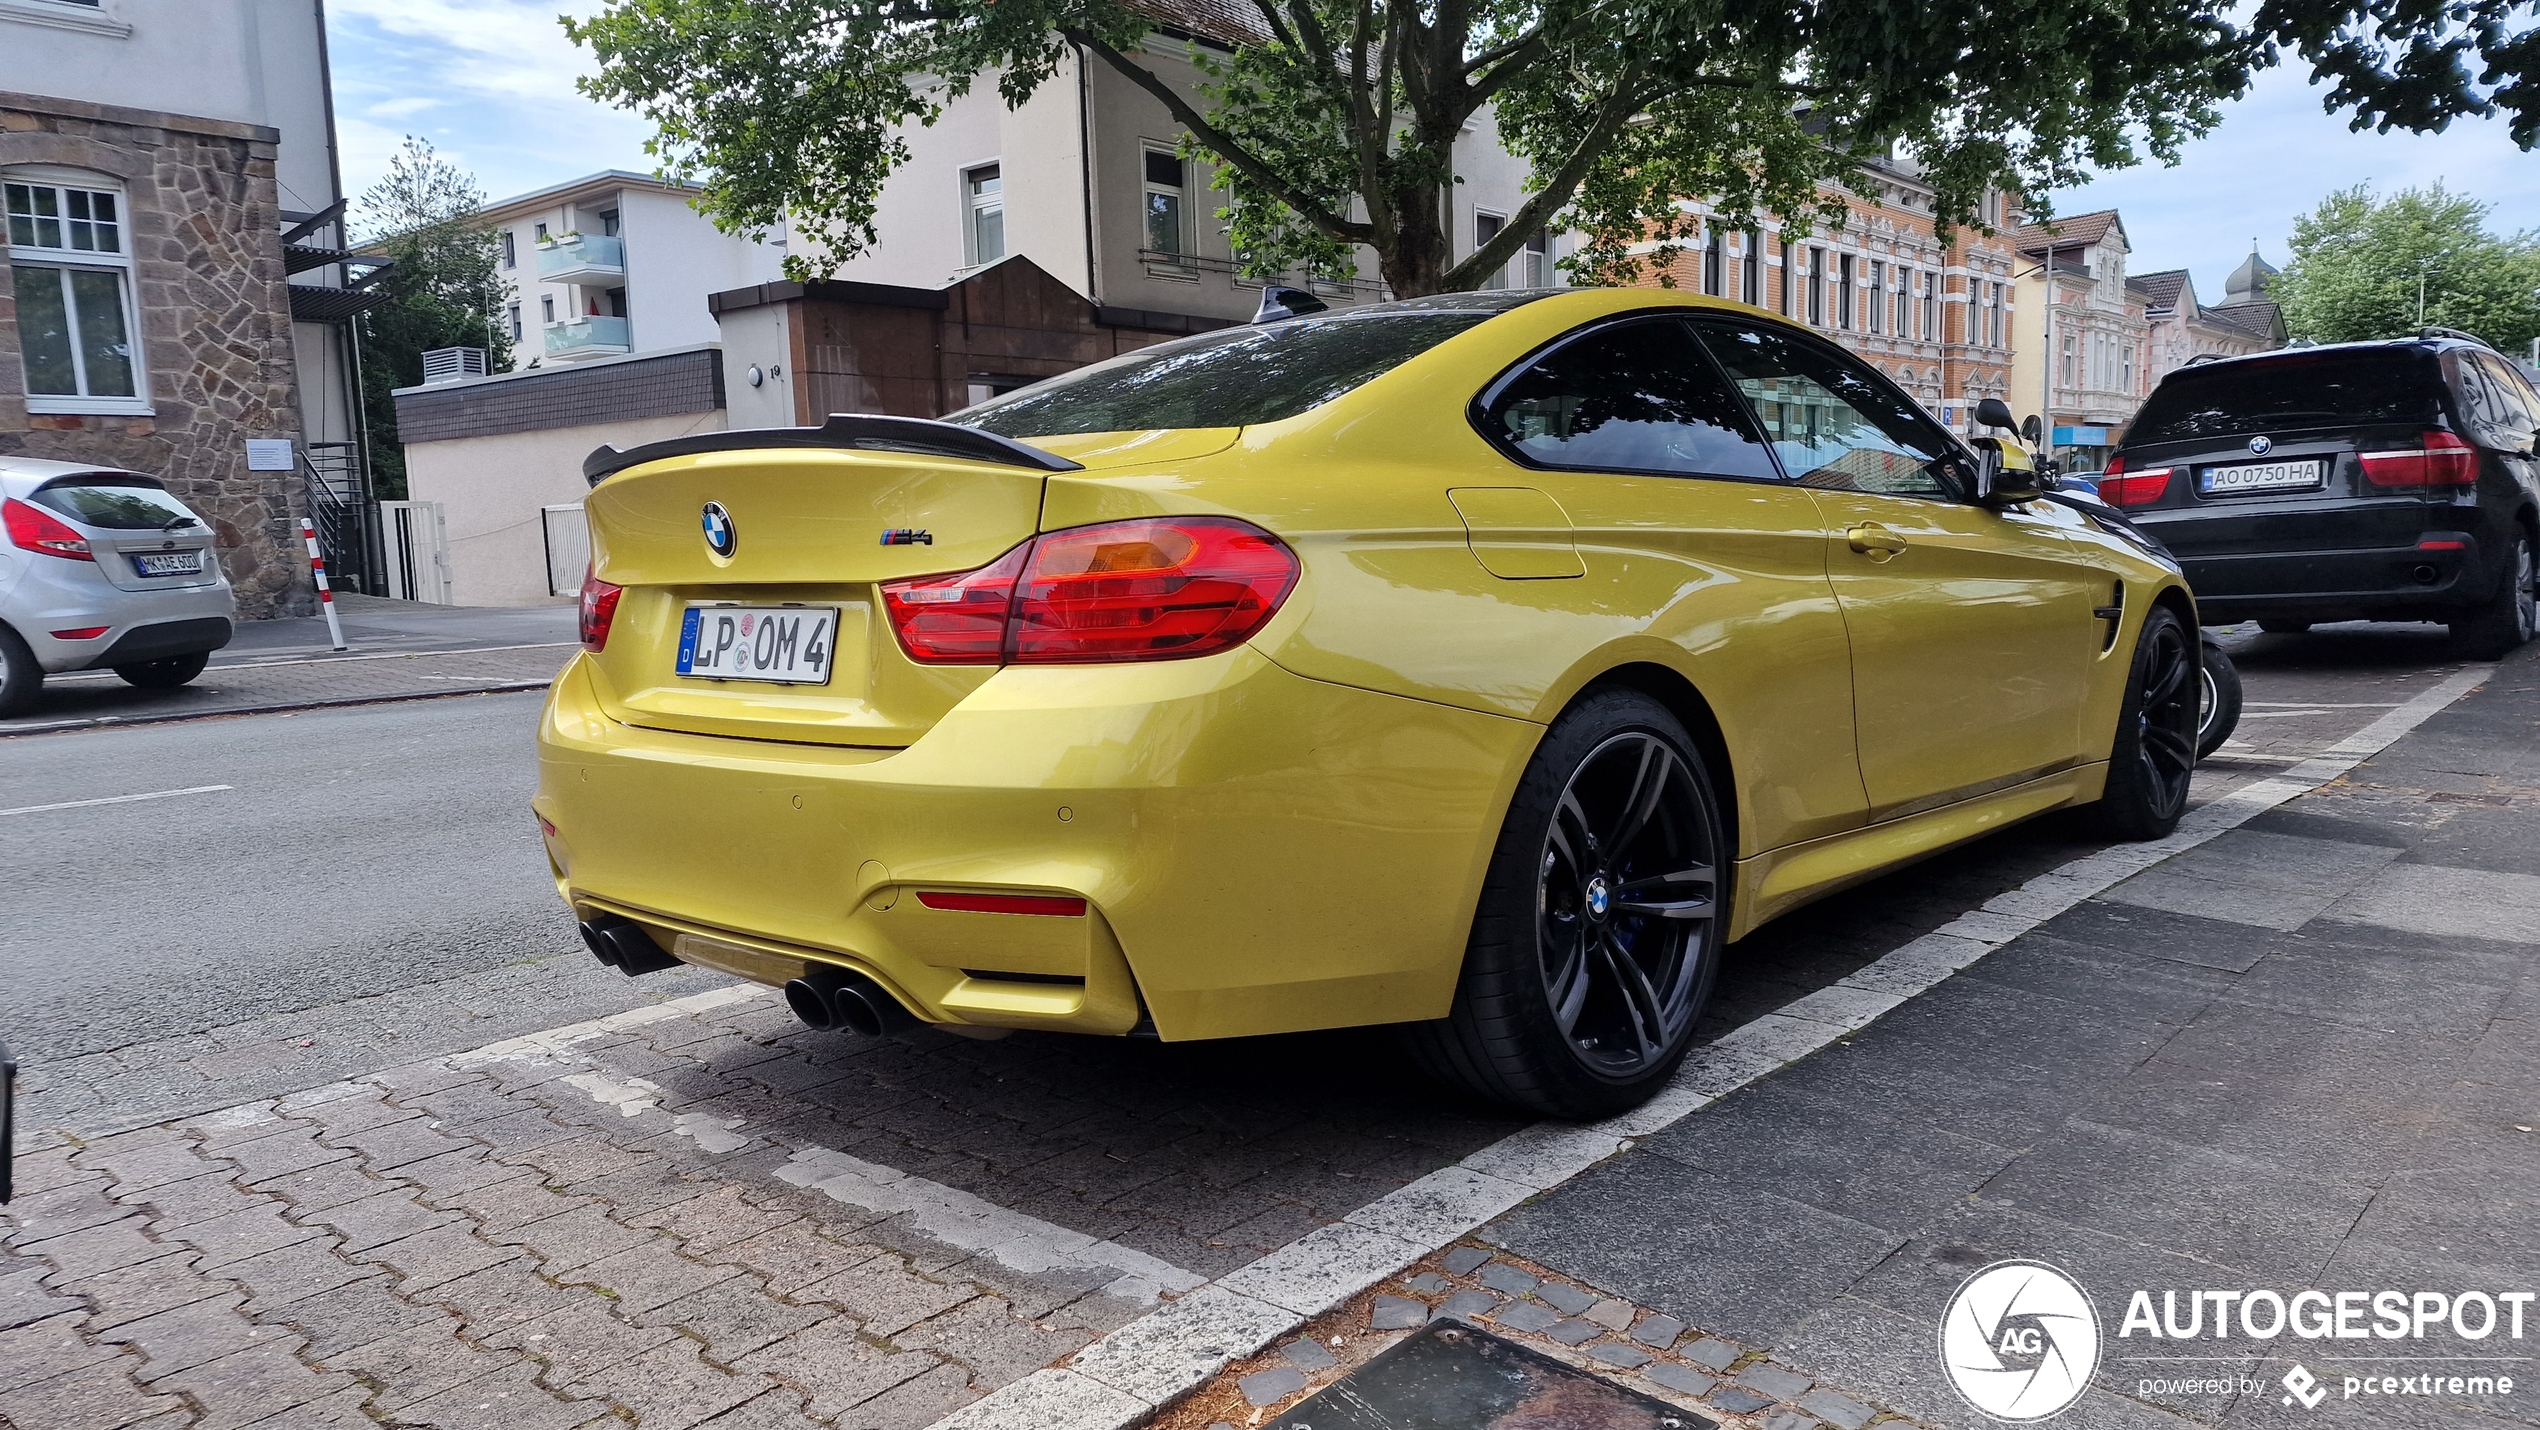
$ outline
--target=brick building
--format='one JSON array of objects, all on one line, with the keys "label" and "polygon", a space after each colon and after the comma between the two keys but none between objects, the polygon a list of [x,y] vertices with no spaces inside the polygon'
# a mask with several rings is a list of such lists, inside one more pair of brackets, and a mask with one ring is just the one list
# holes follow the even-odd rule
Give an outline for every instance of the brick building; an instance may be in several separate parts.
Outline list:
[{"label": "brick building", "polygon": [[[1937,238],[1931,185],[1906,161],[1886,158],[1866,165],[1855,187],[1839,189],[1849,215],[1841,229],[1793,235],[1781,221],[1767,219],[1755,233],[1715,227],[1641,280],[1739,299],[1807,323],[1878,367],[1956,431],[1967,432],[1972,406],[1986,396],[2010,397],[2010,371],[2016,335],[2013,298],[2015,255],[2006,233],[2016,216],[2008,195],[1987,194],[1982,216],[1995,235],[1961,227],[1946,246]],[[1696,199],[1683,207],[1708,219],[1712,206]]]}]

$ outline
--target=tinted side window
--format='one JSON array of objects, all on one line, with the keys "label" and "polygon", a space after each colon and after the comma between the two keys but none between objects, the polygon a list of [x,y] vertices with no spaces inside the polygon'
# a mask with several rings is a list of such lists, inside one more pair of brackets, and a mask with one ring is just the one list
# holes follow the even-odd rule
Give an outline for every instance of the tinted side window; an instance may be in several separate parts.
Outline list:
[{"label": "tinted side window", "polygon": [[1484,419],[1487,430],[1527,457],[1548,466],[1611,471],[1778,479],[1779,474],[1741,409],[1682,322],[1661,317],[1591,331],[1541,357],[1491,395]]},{"label": "tinted side window", "polygon": [[2178,369],[2159,384],[2126,433],[2127,445],[2366,424],[2430,423],[2435,416],[2441,389],[2439,370],[2431,354],[2408,348],[2368,348],[2298,352]]},{"label": "tinted side window", "polygon": [[2511,451],[2528,451],[2533,437],[2533,415],[2526,406],[2520,384],[2499,359],[2464,351],[2454,354],[2457,408],[2473,440],[2484,446]]},{"label": "tinted side window", "polygon": [[194,522],[193,514],[171,494],[145,479],[101,475],[95,478],[55,481],[33,494],[32,501],[92,528],[123,530],[152,530]]},{"label": "tinted side window", "polygon": [[1958,494],[1947,472],[1954,451],[1943,433],[1913,402],[1853,361],[1771,329],[1703,327],[1702,338],[1752,406],[1784,469],[1804,486],[1888,495],[1953,498]]}]

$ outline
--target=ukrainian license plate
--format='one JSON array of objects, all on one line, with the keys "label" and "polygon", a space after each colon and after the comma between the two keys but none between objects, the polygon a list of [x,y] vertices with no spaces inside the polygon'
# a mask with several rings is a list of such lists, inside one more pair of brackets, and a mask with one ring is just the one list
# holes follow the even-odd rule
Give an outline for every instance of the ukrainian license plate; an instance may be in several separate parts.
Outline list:
[{"label": "ukrainian license plate", "polygon": [[203,554],[198,550],[167,553],[136,554],[133,558],[140,574],[144,576],[162,576],[200,574],[203,569]]},{"label": "ukrainian license plate", "polygon": [[839,615],[838,607],[691,605],[685,609],[677,653],[676,673],[698,678],[796,684],[826,684],[829,679]]},{"label": "ukrainian license plate", "polygon": [[2316,489],[2323,485],[2325,463],[2317,459],[2241,464],[2204,468],[2200,475],[2200,492],[2209,495],[2232,495],[2266,492]]}]

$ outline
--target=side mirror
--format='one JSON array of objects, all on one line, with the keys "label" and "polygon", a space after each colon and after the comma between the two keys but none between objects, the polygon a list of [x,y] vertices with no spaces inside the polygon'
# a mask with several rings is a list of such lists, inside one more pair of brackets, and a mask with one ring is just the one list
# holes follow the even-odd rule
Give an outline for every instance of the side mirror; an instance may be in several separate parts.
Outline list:
[{"label": "side mirror", "polygon": [[2040,444],[2044,435],[2044,428],[2041,418],[2036,414],[2032,414],[2021,423],[2020,431],[2024,441],[2034,448]]},{"label": "side mirror", "polygon": [[2018,428],[2018,422],[2005,402],[1998,398],[1987,397],[1978,403],[1974,412],[1975,421],[1986,426],[2007,431]]},{"label": "side mirror", "polygon": [[1971,443],[1977,456],[1976,498],[1979,503],[1989,505],[2016,504],[2039,499],[2043,494],[2040,473],[2025,464],[2010,467],[2004,463],[2002,448],[1996,439],[1980,438]]}]

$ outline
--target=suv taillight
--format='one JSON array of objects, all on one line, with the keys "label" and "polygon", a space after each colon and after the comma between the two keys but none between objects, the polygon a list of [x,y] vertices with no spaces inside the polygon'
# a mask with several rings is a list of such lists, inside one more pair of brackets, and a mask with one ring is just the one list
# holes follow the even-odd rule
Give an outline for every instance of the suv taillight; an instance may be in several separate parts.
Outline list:
[{"label": "suv taillight", "polygon": [[2124,456],[2112,459],[2097,483],[2099,496],[2110,505],[2118,507],[2145,506],[2157,501],[2165,495],[2174,469],[2167,467],[2146,468],[2139,471],[2129,471]]},{"label": "suv taillight", "polygon": [[622,593],[622,587],[601,581],[587,572],[581,589],[579,608],[579,630],[581,643],[586,650],[597,654],[604,650]]},{"label": "suv taillight", "polygon": [[887,583],[881,590],[900,645],[915,661],[930,664],[1041,664],[1124,662],[1201,656],[1242,644],[1268,621],[1297,582],[1300,566],[1293,552],[1274,535],[1241,521],[1218,518],[1153,518],[1107,523],[1043,534],[976,572]]},{"label": "suv taillight", "polygon": [[2456,434],[2431,429],[2422,434],[2419,446],[2403,450],[2359,453],[2365,476],[2373,487],[2414,489],[2467,485],[2475,481],[2478,469],[2478,451]]},{"label": "suv taillight", "polygon": [[71,560],[95,561],[89,543],[73,528],[39,507],[13,498],[0,503],[0,524],[13,544],[24,550]]}]

